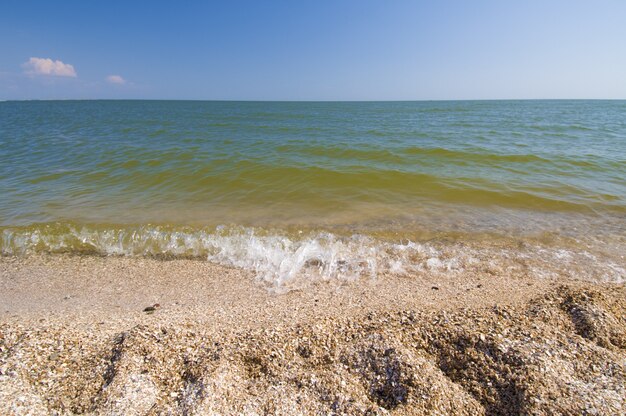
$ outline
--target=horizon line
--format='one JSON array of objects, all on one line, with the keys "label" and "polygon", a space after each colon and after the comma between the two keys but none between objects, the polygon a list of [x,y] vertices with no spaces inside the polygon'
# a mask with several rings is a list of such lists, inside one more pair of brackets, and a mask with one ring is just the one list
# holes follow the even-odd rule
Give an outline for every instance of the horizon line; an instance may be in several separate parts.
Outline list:
[{"label": "horizon line", "polygon": [[206,102],[264,102],[287,103],[370,103],[393,102],[448,102],[471,101],[483,102],[490,101],[626,101],[626,98],[510,98],[450,99],[404,99],[390,100],[386,99],[376,100],[290,100],[270,99],[266,100],[258,99],[196,99],[174,98],[52,98],[50,99],[0,99],[0,102],[21,102],[42,101],[46,102],[51,101],[183,101]]}]

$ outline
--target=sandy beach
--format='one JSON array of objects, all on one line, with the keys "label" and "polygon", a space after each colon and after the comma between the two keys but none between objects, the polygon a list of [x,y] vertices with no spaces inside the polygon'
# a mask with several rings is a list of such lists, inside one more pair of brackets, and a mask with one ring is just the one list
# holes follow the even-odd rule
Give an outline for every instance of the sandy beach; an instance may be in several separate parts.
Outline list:
[{"label": "sandy beach", "polygon": [[257,281],[251,273],[195,260],[166,261],[142,258],[59,256],[1,257],[0,263],[0,414],[517,414],[622,414],[626,395],[626,295],[623,284],[593,283],[568,279],[538,279],[474,273],[431,278],[426,275],[388,276],[344,282],[318,281],[280,292]]},{"label": "sandy beach", "polygon": [[626,2],[506,2],[364,1],[270,2],[79,2],[4,2],[0,10],[0,129],[0,416],[45,415],[177,416],[420,415],[626,416],[626,56]]}]

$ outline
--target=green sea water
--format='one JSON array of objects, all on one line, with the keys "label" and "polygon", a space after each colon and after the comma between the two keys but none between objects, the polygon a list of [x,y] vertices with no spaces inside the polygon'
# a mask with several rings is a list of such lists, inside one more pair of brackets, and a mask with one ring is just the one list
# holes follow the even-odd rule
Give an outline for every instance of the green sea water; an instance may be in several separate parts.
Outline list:
[{"label": "green sea water", "polygon": [[[268,280],[282,282],[310,272],[325,277],[357,276],[382,272],[466,270],[472,261],[479,262],[503,253],[521,244],[536,250],[526,254],[535,262],[542,250],[550,251],[559,273],[583,269],[585,276],[623,281],[626,226],[626,101],[566,101],[340,102],[67,101],[0,102],[0,248],[4,255],[21,255],[39,251],[101,254],[195,257],[255,270]],[[485,254],[483,259],[467,247]],[[598,272],[590,271],[595,260]]]}]

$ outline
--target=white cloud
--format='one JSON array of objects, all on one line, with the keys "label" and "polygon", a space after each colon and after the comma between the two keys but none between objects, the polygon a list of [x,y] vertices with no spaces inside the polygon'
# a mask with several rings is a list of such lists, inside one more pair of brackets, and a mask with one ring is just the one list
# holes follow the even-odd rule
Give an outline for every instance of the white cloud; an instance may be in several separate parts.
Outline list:
[{"label": "white cloud", "polygon": [[106,81],[112,84],[122,85],[126,83],[126,80],[120,76],[118,75],[110,75],[106,77]]},{"label": "white cloud", "polygon": [[59,60],[52,61],[52,59],[46,58],[31,57],[28,62],[26,62],[22,65],[28,74],[35,75],[47,75],[65,77],[76,77],[77,75],[73,65],[69,64],[66,64]]}]

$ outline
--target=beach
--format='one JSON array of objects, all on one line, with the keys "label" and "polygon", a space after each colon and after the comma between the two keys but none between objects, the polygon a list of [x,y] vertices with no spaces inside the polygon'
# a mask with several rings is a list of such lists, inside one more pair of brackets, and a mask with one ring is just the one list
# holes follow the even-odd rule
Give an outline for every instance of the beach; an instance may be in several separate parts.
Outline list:
[{"label": "beach", "polygon": [[361,102],[82,101],[0,102],[0,414],[208,415],[296,415],[300,414],[393,415],[623,414],[626,394],[626,290],[626,189],[624,181],[624,101],[592,100]]},{"label": "beach", "polygon": [[625,2],[551,2],[375,1],[270,2],[79,2],[4,2],[0,11],[0,97],[0,416],[74,415],[139,416],[262,416],[626,415],[626,105]]},{"label": "beach", "polygon": [[623,363],[626,356],[625,290],[623,284],[590,282],[585,280],[468,273],[430,279],[425,275],[380,276],[349,281],[323,280],[280,293],[248,271],[197,260],[57,255],[0,257],[0,407],[1,414],[291,414],[616,414],[623,412],[626,382]]}]

